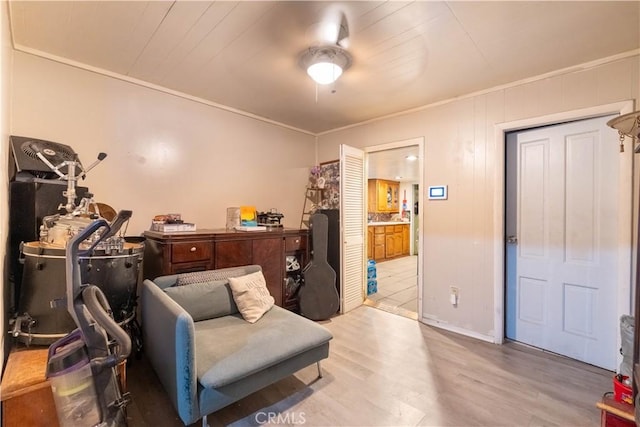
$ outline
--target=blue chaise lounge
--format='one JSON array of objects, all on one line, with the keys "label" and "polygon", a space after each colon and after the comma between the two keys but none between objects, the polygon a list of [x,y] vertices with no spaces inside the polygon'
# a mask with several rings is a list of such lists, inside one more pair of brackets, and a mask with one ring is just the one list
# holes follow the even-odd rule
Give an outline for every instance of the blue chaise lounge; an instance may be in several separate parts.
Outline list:
[{"label": "blue chaise lounge", "polygon": [[[320,360],[328,357],[331,334],[325,327],[275,305],[254,323],[250,323],[238,312],[227,278],[243,276],[260,271],[260,266],[244,266],[204,272],[165,276],[143,282],[141,293],[141,307],[144,351],[185,425],[191,424],[202,418],[203,427],[207,425],[206,416],[311,364],[316,363],[321,377]],[[185,286],[175,286],[184,278],[190,278]]]}]

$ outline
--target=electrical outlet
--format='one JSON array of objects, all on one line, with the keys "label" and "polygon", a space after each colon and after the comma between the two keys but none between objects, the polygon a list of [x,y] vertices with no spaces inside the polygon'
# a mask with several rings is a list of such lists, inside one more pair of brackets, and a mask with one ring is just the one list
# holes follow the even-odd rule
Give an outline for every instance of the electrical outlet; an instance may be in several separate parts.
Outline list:
[{"label": "electrical outlet", "polygon": [[457,306],[459,301],[459,288],[454,286],[451,286],[450,289],[450,301],[453,306]]}]

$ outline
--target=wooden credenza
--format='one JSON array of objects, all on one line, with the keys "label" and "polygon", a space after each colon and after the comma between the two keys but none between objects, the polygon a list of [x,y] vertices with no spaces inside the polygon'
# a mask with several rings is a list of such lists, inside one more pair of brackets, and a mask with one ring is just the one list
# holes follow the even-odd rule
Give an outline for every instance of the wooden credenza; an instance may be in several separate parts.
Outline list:
[{"label": "wooden credenza", "polygon": [[246,232],[221,229],[204,229],[191,232],[166,233],[150,231],[145,232],[145,248],[143,270],[144,279],[152,279],[158,276],[232,267],[253,264],[261,265],[269,291],[274,298],[277,305],[292,310],[297,310],[297,300],[294,293],[287,285],[287,279],[290,274],[286,270],[286,257],[296,257],[301,268],[305,266],[309,259],[308,242],[308,230],[300,229],[275,228],[269,231],[259,232]]}]

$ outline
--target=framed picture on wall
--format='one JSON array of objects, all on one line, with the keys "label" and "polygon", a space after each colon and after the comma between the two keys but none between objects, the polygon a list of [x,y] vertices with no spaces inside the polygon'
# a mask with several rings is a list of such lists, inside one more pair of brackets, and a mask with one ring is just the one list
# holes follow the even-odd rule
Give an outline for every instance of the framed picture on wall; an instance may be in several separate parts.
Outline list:
[{"label": "framed picture on wall", "polygon": [[322,195],[322,199],[319,206],[323,209],[339,209],[340,205],[339,190],[340,192],[340,165],[339,160],[320,163],[319,181],[322,180],[324,189]]}]

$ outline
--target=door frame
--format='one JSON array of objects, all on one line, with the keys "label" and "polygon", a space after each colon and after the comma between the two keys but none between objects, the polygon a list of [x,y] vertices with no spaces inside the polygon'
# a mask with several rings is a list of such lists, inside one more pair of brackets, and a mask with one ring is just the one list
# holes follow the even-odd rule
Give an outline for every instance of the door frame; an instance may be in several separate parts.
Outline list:
[{"label": "door frame", "polygon": [[[368,177],[367,157],[369,153],[411,146],[418,146],[419,191],[424,192],[425,173],[424,169],[425,159],[424,160],[425,151],[424,136],[372,146],[365,147],[365,178]],[[422,322],[423,303],[423,273],[424,251],[424,233],[418,232],[418,274],[417,278],[418,298],[418,319]],[[418,211],[418,220],[419,227],[423,227],[424,221],[424,203],[421,202]],[[366,283],[363,285],[366,287]]]},{"label": "door frame", "polygon": [[[634,101],[628,100],[609,104],[500,123],[494,125],[494,137],[496,154],[495,161],[493,217],[494,245],[494,343],[503,344],[505,337],[505,264],[505,188],[505,145],[507,132],[576,120],[587,119],[610,114],[626,114],[633,111]],[[635,259],[635,229],[632,218],[636,218],[637,213],[635,208],[636,192],[634,188],[633,157],[634,147],[629,142],[631,138],[625,138],[625,151],[627,155],[620,157],[620,167],[622,194],[626,192],[631,196],[631,205],[629,210],[621,209],[619,213],[619,241],[631,248],[628,255],[619,260],[618,271],[618,287],[617,316],[630,313],[632,301],[633,272],[637,267],[631,259]],[[623,228],[630,231],[626,237],[622,234]],[[620,337],[618,333],[617,340],[619,345]],[[616,144],[612,149],[618,149]]]}]

